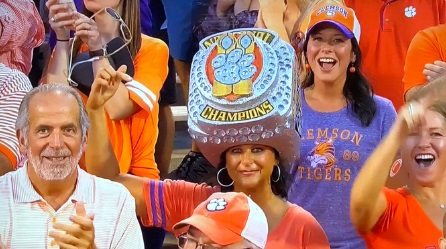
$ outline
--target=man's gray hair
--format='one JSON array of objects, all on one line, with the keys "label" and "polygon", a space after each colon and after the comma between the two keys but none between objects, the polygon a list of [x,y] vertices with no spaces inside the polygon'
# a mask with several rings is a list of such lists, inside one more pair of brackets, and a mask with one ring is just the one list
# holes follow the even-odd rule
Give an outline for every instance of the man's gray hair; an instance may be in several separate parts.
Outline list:
[{"label": "man's gray hair", "polygon": [[73,88],[65,84],[43,84],[33,89],[26,94],[21,103],[19,108],[18,115],[15,125],[15,129],[20,131],[22,136],[23,136],[27,142],[27,139],[29,127],[29,104],[33,96],[39,93],[54,93],[58,92],[68,94],[70,94],[75,97],[79,108],[80,125],[82,134],[82,141],[86,141],[86,137],[89,126],[89,121],[87,113],[81,97],[77,91]]}]

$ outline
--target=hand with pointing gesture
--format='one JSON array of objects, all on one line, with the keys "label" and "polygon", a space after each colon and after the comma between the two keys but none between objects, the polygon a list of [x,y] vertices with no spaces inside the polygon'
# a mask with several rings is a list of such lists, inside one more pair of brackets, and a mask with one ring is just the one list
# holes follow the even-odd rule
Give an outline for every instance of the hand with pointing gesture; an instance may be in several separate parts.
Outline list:
[{"label": "hand with pointing gesture", "polygon": [[87,109],[92,110],[97,110],[103,108],[106,103],[116,92],[119,86],[123,82],[127,82],[133,80],[130,76],[126,74],[127,67],[124,64],[115,71],[113,67],[109,66],[102,68],[97,72],[96,77],[92,85],[91,89],[90,94],[87,101]]}]

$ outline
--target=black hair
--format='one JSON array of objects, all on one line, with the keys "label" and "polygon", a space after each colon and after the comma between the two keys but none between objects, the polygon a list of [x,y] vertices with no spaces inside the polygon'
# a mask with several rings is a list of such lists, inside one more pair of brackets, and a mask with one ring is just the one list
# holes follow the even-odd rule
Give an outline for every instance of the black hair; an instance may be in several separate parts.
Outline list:
[{"label": "black hair", "polygon": [[[275,195],[280,197],[284,199],[288,199],[288,193],[290,182],[290,175],[285,169],[280,162],[280,157],[278,152],[274,149],[276,159],[279,159],[279,164],[277,165],[280,169],[280,176],[278,181],[272,181],[277,179],[277,175],[279,174],[277,167],[274,167],[270,178],[272,191]],[[225,185],[230,183],[233,181],[230,177],[227,170],[223,170],[219,177],[219,181]],[[226,167],[226,154],[227,150],[221,154],[220,159],[217,170],[220,170]],[[221,192],[234,192],[234,186],[225,187],[220,185],[221,189]]]},{"label": "black hair", "polygon": [[[361,72],[362,58],[362,54],[356,39],[352,37],[351,41],[352,45],[352,50],[356,57],[356,59],[353,65],[357,70],[352,74],[347,68],[347,75],[345,84],[343,90],[343,94],[351,107],[355,116],[360,120],[362,126],[369,126],[371,123],[376,113],[376,104],[373,98],[373,90],[371,85],[369,82]],[[306,75],[301,85],[303,89],[310,87],[314,84],[314,73],[310,70]],[[310,37],[306,37],[306,41],[303,45],[304,54],[306,54],[309,38]]]}]

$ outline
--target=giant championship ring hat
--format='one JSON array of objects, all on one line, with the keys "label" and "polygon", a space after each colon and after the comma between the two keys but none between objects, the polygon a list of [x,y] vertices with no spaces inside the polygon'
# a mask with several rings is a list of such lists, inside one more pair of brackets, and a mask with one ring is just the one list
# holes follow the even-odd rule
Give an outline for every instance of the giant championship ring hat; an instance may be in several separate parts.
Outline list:
[{"label": "giant championship ring hat", "polygon": [[215,34],[202,40],[199,45],[199,51],[194,55],[191,71],[188,108],[188,120],[189,132],[202,153],[211,164],[217,167],[222,153],[232,146],[246,144],[263,144],[274,148],[279,152],[283,166],[290,169],[299,155],[301,127],[301,109],[295,53],[291,45],[280,39],[277,33],[269,30],[252,28],[250,29],[237,29]]}]

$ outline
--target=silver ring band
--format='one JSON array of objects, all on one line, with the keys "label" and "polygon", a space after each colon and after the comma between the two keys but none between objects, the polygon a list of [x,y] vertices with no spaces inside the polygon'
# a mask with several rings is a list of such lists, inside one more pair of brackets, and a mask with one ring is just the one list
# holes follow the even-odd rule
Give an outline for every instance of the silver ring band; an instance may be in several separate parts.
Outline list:
[{"label": "silver ring band", "polygon": [[50,20],[54,23],[56,23],[58,21],[53,17],[52,16]]}]

